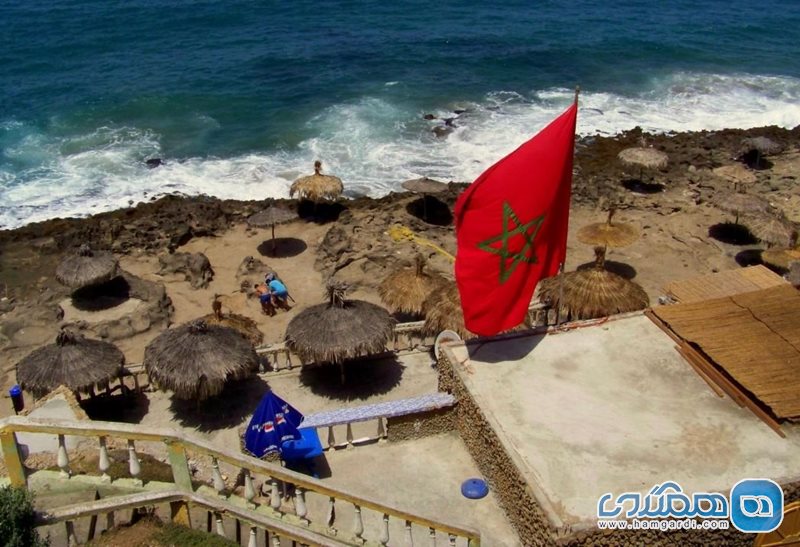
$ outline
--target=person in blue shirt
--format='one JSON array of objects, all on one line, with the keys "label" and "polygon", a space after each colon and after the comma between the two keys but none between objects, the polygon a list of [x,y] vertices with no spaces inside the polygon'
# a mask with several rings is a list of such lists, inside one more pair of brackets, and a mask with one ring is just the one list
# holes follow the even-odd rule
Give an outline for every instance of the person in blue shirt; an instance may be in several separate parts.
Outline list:
[{"label": "person in blue shirt", "polygon": [[270,291],[273,303],[279,305],[285,309],[290,309],[288,301],[291,298],[284,283],[280,280],[272,273],[266,275],[265,281]]}]

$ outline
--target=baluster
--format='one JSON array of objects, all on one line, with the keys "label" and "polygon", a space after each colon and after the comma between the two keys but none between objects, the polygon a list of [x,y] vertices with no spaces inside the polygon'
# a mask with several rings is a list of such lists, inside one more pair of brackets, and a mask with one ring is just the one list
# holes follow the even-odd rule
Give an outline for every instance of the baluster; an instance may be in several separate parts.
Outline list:
[{"label": "baluster", "polygon": [[307,508],[305,503],[304,494],[304,490],[299,487],[295,487],[295,512],[297,516],[302,520],[304,524],[308,524],[308,522],[305,518],[307,514]]},{"label": "baluster", "polygon": [[409,547],[413,547],[414,543],[413,540],[412,525],[411,521],[407,520],[405,521],[406,539],[406,545]]},{"label": "baluster", "polygon": [[273,533],[272,538],[272,543],[273,547],[281,547],[281,540],[280,536],[275,533]]},{"label": "baluster", "polygon": [[80,543],[77,538],[74,527],[74,522],[68,519],[65,524],[67,539],[67,543],[69,547],[77,547]]},{"label": "baluster", "polygon": [[115,515],[114,511],[112,511],[106,514],[106,530],[110,530],[114,528],[115,526]]},{"label": "baluster", "polygon": [[336,535],[337,531],[335,527],[336,514],[335,507],[335,498],[330,496],[328,510],[326,518],[326,523],[328,530],[332,535]]},{"label": "baluster", "polygon": [[58,434],[58,441],[57,464],[61,471],[59,475],[63,478],[70,478],[69,460],[65,444],[65,438],[63,434]]},{"label": "baluster", "polygon": [[98,463],[99,469],[102,473],[101,480],[105,482],[110,482],[111,478],[107,472],[110,467],[110,462],[107,449],[106,442],[106,437],[102,436],[99,439],[100,446],[99,451],[99,458]]},{"label": "baluster", "polygon": [[346,433],[347,449],[350,449],[354,448],[353,441],[353,435],[351,423],[348,422],[346,428]]},{"label": "baluster", "polygon": [[271,481],[271,487],[270,504],[271,508],[277,511],[281,508],[281,498],[278,485],[278,481],[273,478]]},{"label": "baluster", "polygon": [[355,511],[354,523],[353,534],[360,544],[363,540],[362,535],[364,530],[361,512],[361,507],[357,505],[354,505]]},{"label": "baluster", "polygon": [[226,536],[222,517],[222,513],[216,512],[215,511],[214,516],[216,524],[216,533],[221,536]]},{"label": "baluster", "polygon": [[247,547],[257,547],[257,528],[255,527],[251,527],[250,530],[248,545]]},{"label": "baluster", "polygon": [[429,528],[429,547],[436,547],[436,530],[433,528]]},{"label": "baluster", "polygon": [[386,442],[387,438],[386,430],[384,426],[384,422],[382,417],[379,417],[378,420],[378,431],[377,429],[378,443],[382,443]]},{"label": "baluster", "polygon": [[250,472],[248,469],[244,469],[244,491],[246,500],[250,506],[255,505],[253,501],[256,494],[254,485],[252,477]]},{"label": "baluster", "polygon": [[382,545],[387,545],[389,541],[390,537],[389,532],[389,515],[384,513],[383,517],[382,534],[379,540]]},{"label": "baluster", "polygon": [[456,536],[452,534],[448,534],[449,542],[450,547],[455,547],[456,545]]},{"label": "baluster", "polygon": [[334,450],[336,442],[335,439],[333,426],[328,426],[328,437],[327,442],[328,446],[326,447],[330,450]]},{"label": "baluster", "polygon": [[220,471],[219,466],[218,460],[214,457],[212,457],[212,469],[213,485],[219,496],[223,496],[225,492],[225,484]]},{"label": "baluster", "polygon": [[136,453],[135,448],[134,441],[129,439],[127,442],[129,455],[129,472],[135,481],[140,474],[141,470],[140,462]]}]

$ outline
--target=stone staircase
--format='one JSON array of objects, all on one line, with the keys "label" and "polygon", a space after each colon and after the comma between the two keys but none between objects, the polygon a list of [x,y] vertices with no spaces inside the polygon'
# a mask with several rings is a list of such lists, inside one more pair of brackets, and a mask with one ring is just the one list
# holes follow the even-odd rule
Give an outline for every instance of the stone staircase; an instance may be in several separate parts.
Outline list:
[{"label": "stone staircase", "polygon": [[[220,534],[249,547],[284,547],[299,545],[411,545],[424,539],[431,546],[440,545],[472,547],[480,545],[480,532],[441,522],[336,488],[278,465],[253,458],[232,450],[215,447],[203,440],[185,436],[168,429],[148,429],[128,424],[104,422],[70,422],[13,417],[0,421],[0,444],[8,473],[7,483],[27,487],[36,494],[42,532],[50,534],[53,546],[81,544],[114,525],[130,521],[134,511],[154,511],[159,516],[190,527]],[[30,471],[23,466],[16,433],[48,435],[57,437],[58,471],[44,470]],[[172,482],[159,482],[142,477],[136,443],[159,447],[165,452],[172,472]],[[98,469],[93,473],[73,474],[67,449],[69,437],[81,439],[80,446],[93,443],[98,452]],[[113,442],[127,444],[129,476],[110,478],[108,447]],[[210,463],[212,486],[194,481],[187,462],[189,457],[196,461],[204,460]],[[221,467],[236,481],[225,481]]]}]

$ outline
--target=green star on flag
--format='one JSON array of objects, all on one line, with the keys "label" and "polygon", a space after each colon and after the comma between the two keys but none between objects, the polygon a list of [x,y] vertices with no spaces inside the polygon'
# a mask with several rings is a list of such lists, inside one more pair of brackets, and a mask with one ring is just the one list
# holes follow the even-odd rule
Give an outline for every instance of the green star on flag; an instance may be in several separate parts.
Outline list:
[{"label": "green star on flag", "polygon": [[[519,263],[523,262],[535,265],[538,261],[535,252],[534,241],[545,217],[544,213],[528,222],[523,224],[508,202],[504,200],[503,210],[502,232],[498,235],[477,243],[479,249],[500,256],[499,280],[501,284],[506,282],[513,273]],[[512,238],[520,234],[526,240],[521,249],[515,253],[510,249],[509,244]],[[502,246],[498,248],[493,246],[496,242],[502,242]],[[510,220],[516,228],[509,229]]]}]

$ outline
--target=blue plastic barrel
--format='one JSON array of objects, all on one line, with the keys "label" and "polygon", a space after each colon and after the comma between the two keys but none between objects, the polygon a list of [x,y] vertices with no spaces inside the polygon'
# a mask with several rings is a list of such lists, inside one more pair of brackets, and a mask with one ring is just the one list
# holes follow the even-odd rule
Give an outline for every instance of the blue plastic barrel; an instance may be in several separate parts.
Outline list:
[{"label": "blue plastic barrel", "polygon": [[24,406],[24,401],[21,387],[18,385],[13,385],[9,390],[9,394],[12,400],[13,407],[16,414],[23,410]]},{"label": "blue plastic barrel", "polygon": [[464,481],[461,486],[461,492],[464,497],[471,499],[479,499],[484,497],[488,494],[489,490],[487,483],[483,480],[478,478],[471,478]]}]

